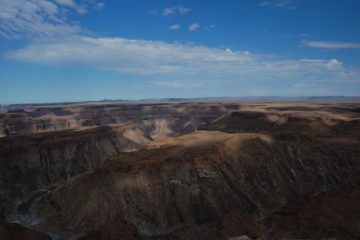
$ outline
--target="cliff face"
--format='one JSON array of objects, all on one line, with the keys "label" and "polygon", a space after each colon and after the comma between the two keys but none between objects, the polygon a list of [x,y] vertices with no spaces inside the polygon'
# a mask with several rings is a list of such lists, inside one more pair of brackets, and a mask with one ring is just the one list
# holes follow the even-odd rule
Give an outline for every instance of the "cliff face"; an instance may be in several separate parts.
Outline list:
[{"label": "cliff face", "polygon": [[14,202],[14,200],[22,200],[38,190],[45,189],[54,183],[68,179],[73,176],[96,169],[109,157],[122,152],[135,151],[150,140],[135,126],[127,124],[93,128],[75,131],[64,131],[23,136],[11,136],[0,139],[0,180],[1,198],[6,199],[10,202]]},{"label": "cliff face", "polygon": [[[354,105],[317,105],[270,103],[227,104],[223,103],[172,103],[168,104],[144,104],[70,105],[59,107],[53,106],[30,108],[0,114],[0,121],[6,122],[14,132],[0,140],[0,206],[5,209],[6,217],[32,229],[7,222],[4,217],[0,219],[0,236],[22,236],[21,239],[32,239],[33,234],[42,239],[41,233],[47,233],[55,239],[82,239],[86,240],[131,239],[183,240],[188,239],[232,239],[245,235],[254,239],[319,239],[323,238],[356,239],[360,237],[359,191],[360,153],[360,116]],[[37,127],[41,121],[48,121],[49,125]],[[119,122],[132,122],[132,124],[115,124]],[[26,135],[18,134],[44,131]]]},{"label": "cliff face", "polygon": [[25,106],[20,108],[9,110],[5,113],[0,113],[0,134],[5,135],[5,128],[10,129],[10,134],[24,134],[55,131],[71,129],[86,126],[98,126],[119,123],[131,123],[135,124],[149,136],[156,138],[176,135],[193,131],[200,125],[208,123],[224,114],[230,106],[219,103],[210,104],[192,103],[160,103],[156,104],[93,104],[69,106],[50,107],[46,106],[42,107],[37,107]]},{"label": "cliff face", "polygon": [[[359,142],[355,140],[350,142],[339,139],[318,139],[297,134],[281,133],[272,135],[243,133],[239,134],[228,134],[214,131],[193,133],[176,138],[169,141],[153,142],[147,148],[134,153],[120,154],[106,162],[105,166],[92,173],[71,179],[44,196],[30,206],[30,212],[40,220],[39,229],[45,228],[63,237],[87,233],[114,219],[125,221],[136,226],[140,234],[146,236],[158,236],[171,233],[177,235],[179,239],[223,239],[231,234],[238,235],[246,234],[252,237],[260,237],[267,232],[256,221],[269,216],[274,212],[279,211],[290,202],[306,195],[317,195],[329,192],[343,191],[358,185],[359,180],[360,162]],[[234,226],[230,227],[224,223],[234,218],[239,220],[233,222]],[[219,229],[222,224],[230,228],[227,232]],[[253,219],[248,221],[249,226],[244,228],[243,219]]]}]

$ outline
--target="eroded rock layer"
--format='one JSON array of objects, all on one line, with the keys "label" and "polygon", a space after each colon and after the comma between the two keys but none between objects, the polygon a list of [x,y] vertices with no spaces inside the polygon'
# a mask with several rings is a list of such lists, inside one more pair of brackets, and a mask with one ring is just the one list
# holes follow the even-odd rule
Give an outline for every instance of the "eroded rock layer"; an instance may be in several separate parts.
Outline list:
[{"label": "eroded rock layer", "polygon": [[80,104],[57,106],[15,106],[14,109],[10,108],[6,113],[0,113],[0,136],[6,134],[24,134],[74,129],[85,126],[98,126],[119,123],[125,123],[130,122],[137,125],[141,129],[149,136],[153,138],[158,138],[177,135],[183,133],[187,133],[192,131],[202,124],[208,123],[224,114],[231,107],[226,104],[216,103],[159,103],[137,104],[139,103],[125,104],[121,103],[115,104]]},{"label": "eroded rock layer", "polygon": [[[43,221],[39,228],[51,229],[61,236],[70,237],[70,233],[77,234],[86,233],[98,228],[106,222],[115,219],[120,219],[135,225],[142,236],[156,236],[168,234],[181,228],[197,234],[182,239],[198,239],[198,234],[213,230],[235,211],[256,220],[266,217],[281,209],[290,202],[307,195],[317,195],[328,192],[335,192],[350,189],[358,184],[360,167],[359,160],[359,142],[329,141],[296,134],[280,133],[271,135],[250,133],[230,134],[215,132],[197,132],[159,143],[153,142],[148,147],[137,152],[118,155],[105,163],[107,164],[94,172],[72,179],[58,187],[31,206],[31,212]],[[262,230],[243,233],[261,238]]]},{"label": "eroded rock layer", "polygon": [[54,183],[68,179],[73,176],[96,169],[109,157],[117,154],[121,152],[135,151],[150,140],[135,126],[129,124],[116,125],[85,129],[74,131],[64,131],[53,133],[46,133],[24,136],[12,136],[4,138],[0,138],[0,162],[1,166],[0,173],[0,198],[7,202],[21,201],[39,190],[45,190]]},{"label": "eroded rock layer", "polygon": [[360,239],[360,201],[359,194],[360,176],[360,119],[358,103],[346,103],[220,102],[127,104],[72,104],[57,106],[39,106],[5,107],[0,116],[3,137],[0,141],[0,206],[6,215],[0,220],[0,238],[9,239],[14,236],[29,239],[39,238],[96,240],[123,239],[179,239],[320,239],[324,238],[349,239]]}]

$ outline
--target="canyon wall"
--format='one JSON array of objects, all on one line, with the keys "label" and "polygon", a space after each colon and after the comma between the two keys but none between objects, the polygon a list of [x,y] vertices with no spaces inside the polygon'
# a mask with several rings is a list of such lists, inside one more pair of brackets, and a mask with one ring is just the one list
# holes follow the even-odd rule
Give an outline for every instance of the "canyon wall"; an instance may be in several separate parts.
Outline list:
[{"label": "canyon wall", "polygon": [[96,169],[109,157],[122,152],[135,151],[150,140],[135,125],[127,124],[120,124],[111,126],[97,127],[74,131],[62,131],[23,136],[11,136],[0,139],[0,180],[1,198],[6,202],[20,201],[35,192],[47,188],[57,182],[66,180],[75,175]]},{"label": "canyon wall", "polygon": [[245,235],[254,239],[271,239],[322,238],[355,239],[360,237],[359,189],[360,155],[360,119],[357,104],[259,103],[231,103],[227,102],[193,103],[179,103],[123,104],[72,104],[61,106],[24,106],[13,108],[5,107],[0,114],[2,133],[0,140],[0,213],[0,236],[21,236],[25,240],[38,236],[42,238],[98,240],[113,239],[137,240],[154,239],[162,240],[167,239],[233,239]]}]

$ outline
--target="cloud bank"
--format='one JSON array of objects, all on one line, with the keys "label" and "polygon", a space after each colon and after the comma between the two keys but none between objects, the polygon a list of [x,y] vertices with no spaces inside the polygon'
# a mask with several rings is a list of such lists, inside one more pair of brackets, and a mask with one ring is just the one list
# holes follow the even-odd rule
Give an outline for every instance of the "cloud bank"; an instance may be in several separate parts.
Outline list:
[{"label": "cloud bank", "polygon": [[177,30],[181,28],[181,25],[179,24],[174,24],[170,26],[169,29],[173,30]]},{"label": "cloud bank", "polygon": [[258,6],[263,7],[272,7],[279,8],[294,9],[296,8],[295,1],[293,0],[269,0],[267,1],[261,1],[258,5]]},{"label": "cloud bank", "polygon": [[208,81],[216,80],[244,82],[261,80],[276,81],[308,80],[321,81],[353,81],[355,70],[346,68],[339,60],[335,59],[324,60],[320,59],[289,59],[250,53],[223,49],[219,49],[187,44],[167,43],[159,41],[134,40],[122,38],[73,37],[65,39],[34,42],[26,47],[9,52],[7,57],[15,60],[55,66],[76,66],[94,68],[102,70],[107,70],[144,77],[146,79],[169,79],[169,81],[176,79],[190,79]]},{"label": "cloud bank", "polygon": [[349,49],[360,48],[360,43],[344,42],[336,42],[318,41],[310,41],[306,40],[302,42],[303,44],[304,45],[308,47],[326,49]]},{"label": "cloud bank", "polygon": [[168,16],[179,14],[182,15],[189,13],[191,10],[192,9],[180,6],[175,6],[171,7],[163,9],[163,15]]},{"label": "cloud bank", "polygon": [[1,8],[0,13],[0,36],[10,39],[27,37],[28,38],[40,38],[61,37],[78,34],[85,34],[87,31],[83,29],[75,23],[68,20],[67,15],[72,12],[80,14],[84,14],[92,7],[99,10],[104,7],[104,4],[95,0],[83,0],[83,1],[67,0],[0,0],[0,4]]},{"label": "cloud bank", "polygon": [[192,32],[193,31],[195,31],[199,29],[200,28],[200,24],[198,23],[195,23],[191,24],[188,28],[188,30]]},{"label": "cloud bank", "polygon": [[[332,87],[336,84],[358,83],[360,74],[358,69],[345,66],[339,59],[295,59],[251,53],[247,51],[236,51],[226,47],[222,48],[213,48],[190,44],[184,44],[114,37],[98,37],[90,35],[86,30],[68,20],[66,15],[69,11],[83,15],[89,9],[105,6],[93,0],[82,6],[87,1],[59,0],[0,0],[2,8],[0,15],[0,34],[5,38],[22,37],[29,37],[32,41],[23,47],[9,51],[5,57],[14,60],[58,67],[81,67],[109,71],[134,76],[153,85],[169,88],[211,88],[215,91],[222,87],[231,93],[237,89],[242,93],[244,88],[262,89],[271,88],[276,89],[281,87],[290,90],[289,94],[299,91],[300,93],[310,89],[314,95],[314,88],[326,89],[327,84]],[[328,48],[358,48],[359,44],[351,43],[337,43],[308,41],[303,43],[309,47]],[[164,10],[163,15],[182,14],[188,13],[190,9],[174,7]],[[200,24],[194,23],[188,27],[188,31],[194,31],[200,28]],[[179,29],[180,25],[175,24],[169,27],[174,30]]]}]

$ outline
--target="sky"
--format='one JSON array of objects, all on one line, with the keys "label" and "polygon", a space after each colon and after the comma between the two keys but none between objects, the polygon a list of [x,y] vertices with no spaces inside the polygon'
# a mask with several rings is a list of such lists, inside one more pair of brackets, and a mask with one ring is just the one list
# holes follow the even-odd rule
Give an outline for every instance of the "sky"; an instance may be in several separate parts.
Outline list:
[{"label": "sky", "polygon": [[134,99],[275,96],[287,97],[304,96],[360,96],[360,1],[354,0],[145,0],[0,0],[0,104],[80,101],[110,99]]}]

